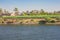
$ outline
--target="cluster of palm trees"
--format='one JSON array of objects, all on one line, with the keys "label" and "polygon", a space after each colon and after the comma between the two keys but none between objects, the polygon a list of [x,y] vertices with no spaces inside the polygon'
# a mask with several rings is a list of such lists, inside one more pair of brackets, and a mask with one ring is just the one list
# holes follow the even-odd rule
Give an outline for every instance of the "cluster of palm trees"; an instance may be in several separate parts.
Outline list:
[{"label": "cluster of palm trees", "polygon": [[30,16],[37,15],[59,15],[60,13],[60,11],[55,12],[57,11],[52,12],[54,13],[50,12],[51,13],[45,12],[42,8],[40,11],[36,10],[33,10],[29,12],[29,11],[24,12],[20,13],[18,9],[19,8],[14,8],[13,12],[14,10],[14,13],[11,12],[10,14],[9,11],[8,12],[5,8],[3,11],[1,7],[0,9],[0,16],[21,16],[32,15]]}]

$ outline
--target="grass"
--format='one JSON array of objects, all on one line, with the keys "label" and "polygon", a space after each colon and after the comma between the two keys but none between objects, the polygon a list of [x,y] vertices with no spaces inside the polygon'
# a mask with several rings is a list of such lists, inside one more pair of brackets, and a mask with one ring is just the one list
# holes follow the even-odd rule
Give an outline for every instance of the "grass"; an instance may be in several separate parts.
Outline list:
[{"label": "grass", "polygon": [[34,16],[4,16],[1,18],[49,18],[53,17],[60,18],[60,15],[36,15]]}]

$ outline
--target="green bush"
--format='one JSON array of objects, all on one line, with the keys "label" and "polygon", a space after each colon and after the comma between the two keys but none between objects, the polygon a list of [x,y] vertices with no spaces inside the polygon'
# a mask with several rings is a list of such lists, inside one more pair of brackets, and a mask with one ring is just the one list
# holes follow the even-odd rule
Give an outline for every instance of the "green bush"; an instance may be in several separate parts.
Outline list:
[{"label": "green bush", "polygon": [[55,23],[55,20],[51,20],[50,23]]},{"label": "green bush", "polygon": [[38,24],[46,24],[47,21],[42,20],[38,22],[40,23]]}]

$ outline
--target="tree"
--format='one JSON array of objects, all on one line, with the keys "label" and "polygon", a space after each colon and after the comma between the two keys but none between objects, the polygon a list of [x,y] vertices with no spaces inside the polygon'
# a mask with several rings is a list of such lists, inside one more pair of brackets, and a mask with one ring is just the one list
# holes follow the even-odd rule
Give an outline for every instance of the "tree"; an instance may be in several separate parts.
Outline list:
[{"label": "tree", "polygon": [[41,13],[44,13],[44,11],[45,10],[41,9]]},{"label": "tree", "polygon": [[29,15],[30,15],[30,13],[27,9],[26,14]]},{"label": "tree", "polygon": [[41,9],[40,14],[43,14],[44,16],[45,13],[43,9]]},{"label": "tree", "polygon": [[34,15],[33,11],[34,10],[30,11],[30,14],[31,16]]},{"label": "tree", "polygon": [[14,8],[14,11],[18,11],[18,8]]},{"label": "tree", "polygon": [[38,10],[32,10],[30,13],[30,15],[34,16],[38,14]]},{"label": "tree", "polygon": [[1,7],[0,10],[0,14],[4,13],[3,12]]},{"label": "tree", "polygon": [[15,12],[14,15],[16,16],[20,15],[19,14],[18,8],[15,8],[14,11]]},{"label": "tree", "polygon": [[56,12],[56,11],[54,11],[53,13],[55,16]]}]

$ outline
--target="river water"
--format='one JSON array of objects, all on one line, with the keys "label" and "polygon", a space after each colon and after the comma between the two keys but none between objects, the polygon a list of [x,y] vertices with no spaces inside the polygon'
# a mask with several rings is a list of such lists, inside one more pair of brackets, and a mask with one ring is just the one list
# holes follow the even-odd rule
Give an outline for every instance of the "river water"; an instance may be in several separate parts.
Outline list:
[{"label": "river water", "polygon": [[60,40],[60,25],[0,25],[0,40]]}]

